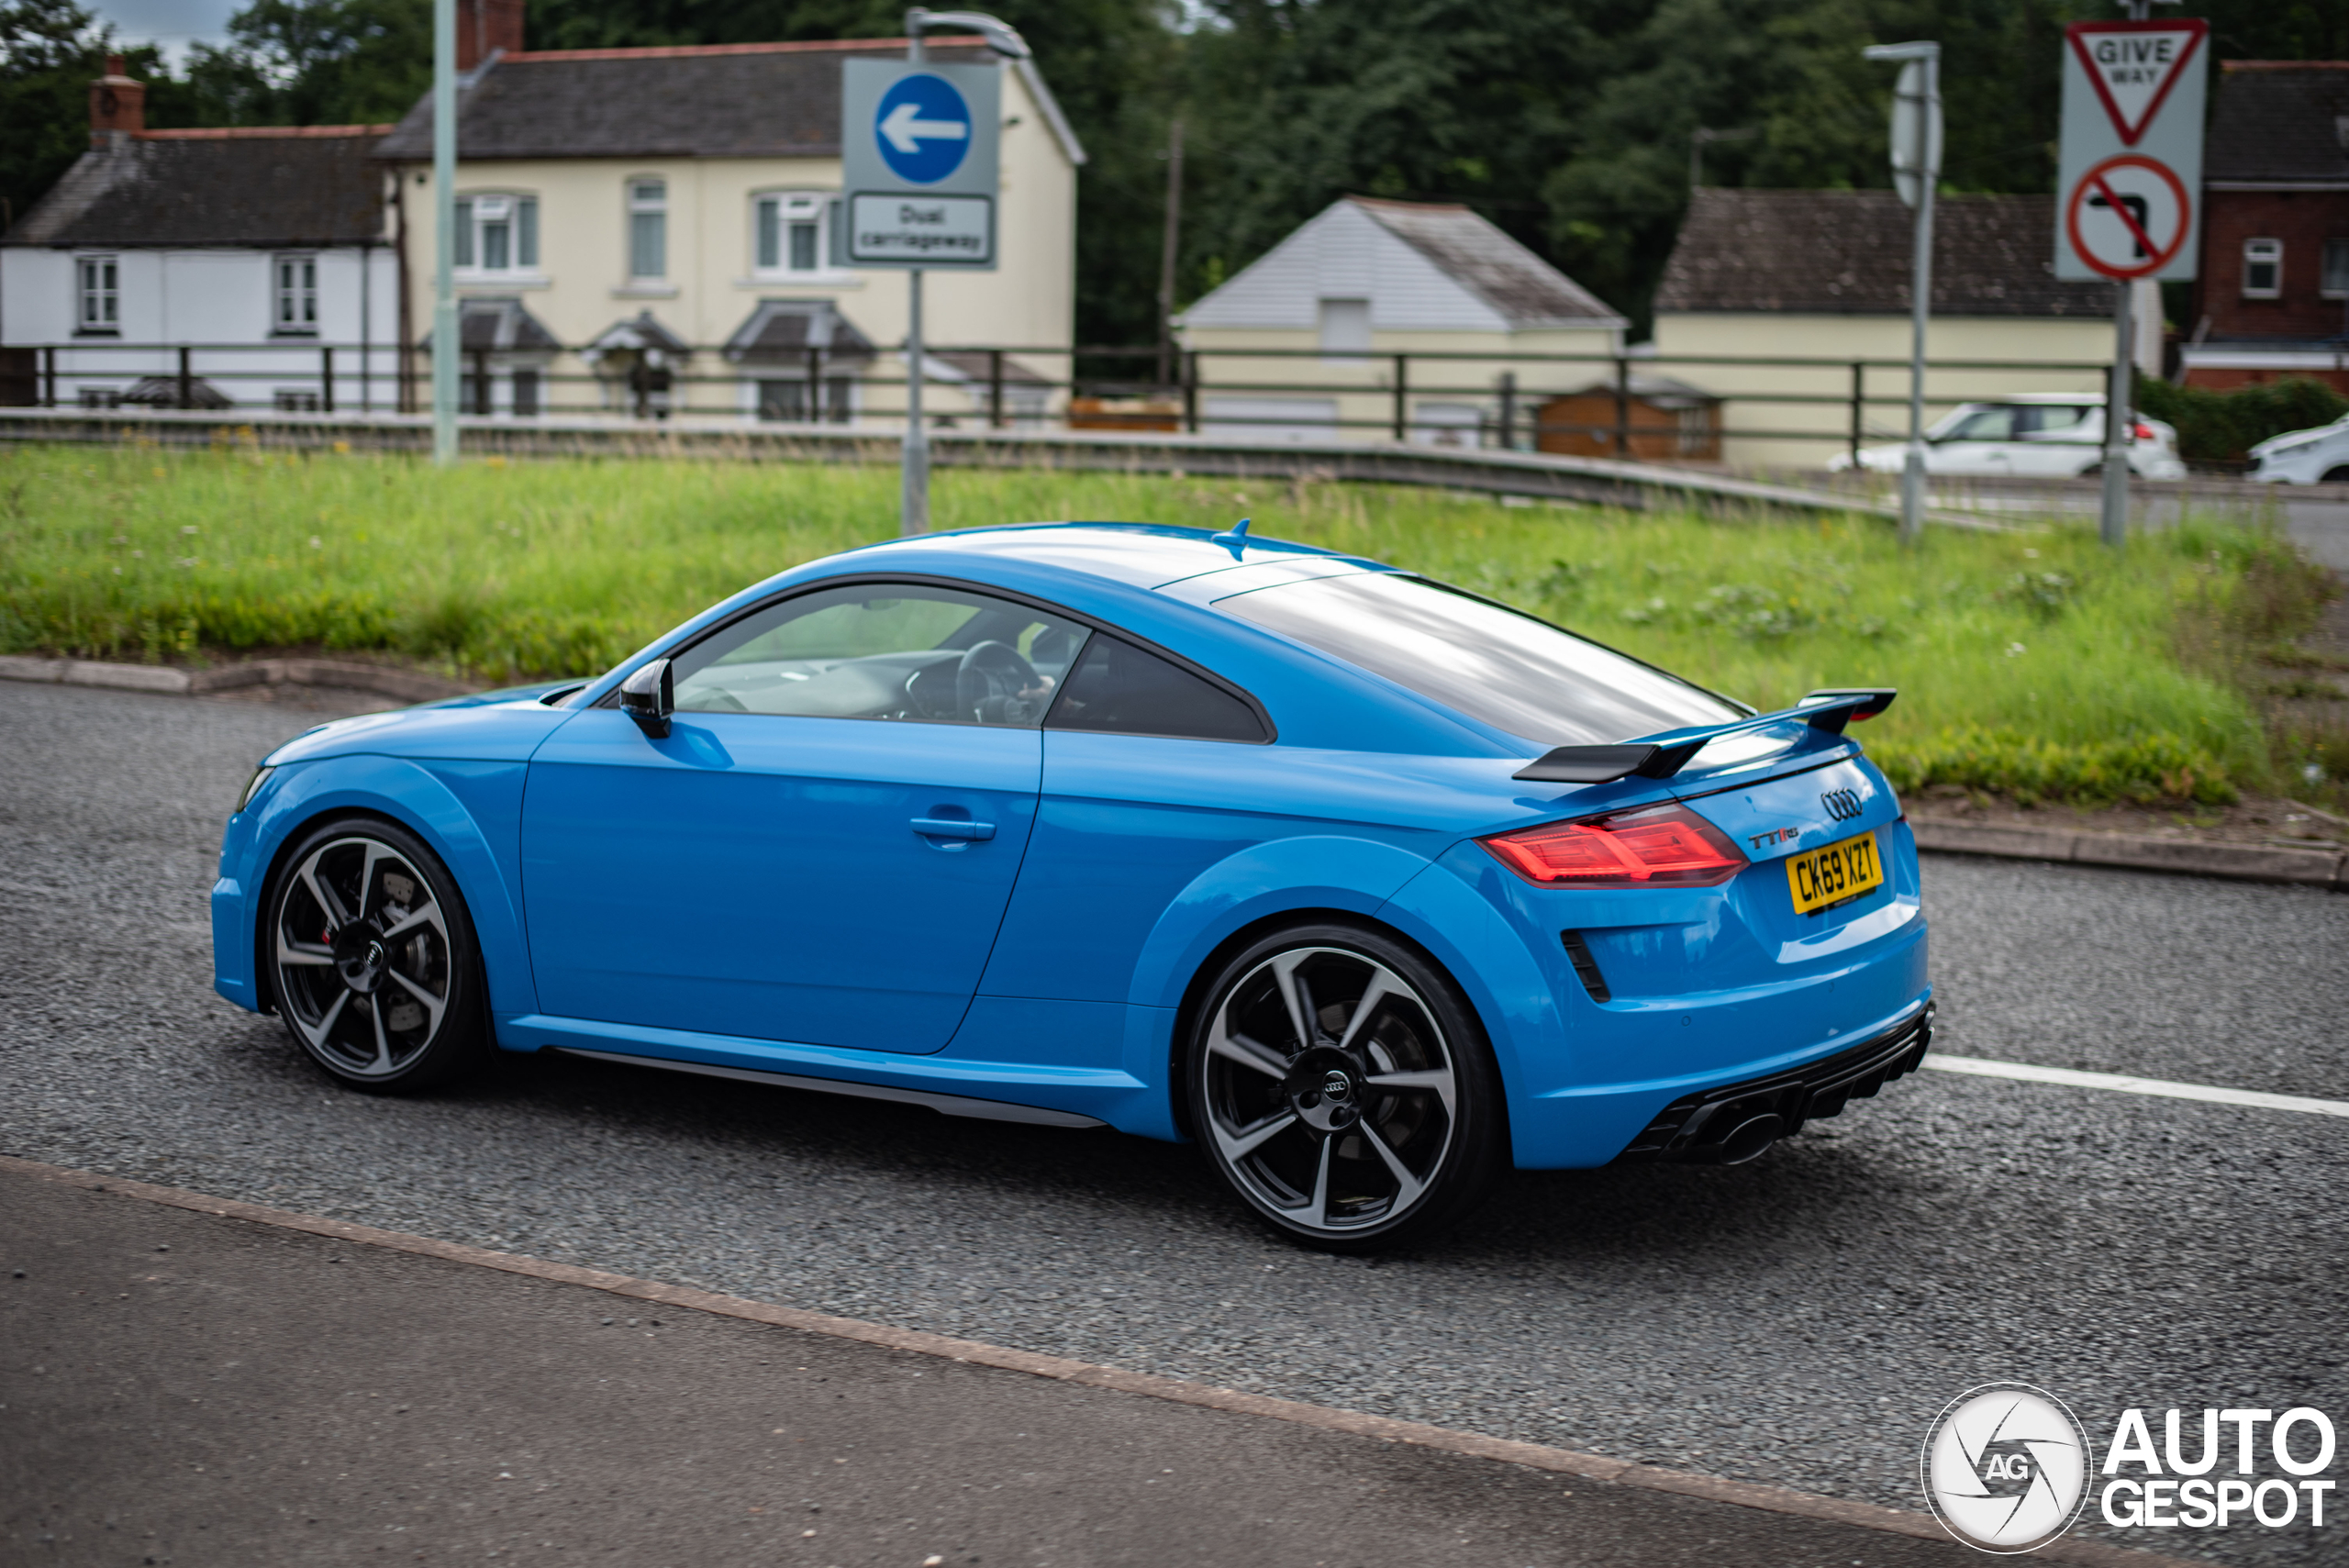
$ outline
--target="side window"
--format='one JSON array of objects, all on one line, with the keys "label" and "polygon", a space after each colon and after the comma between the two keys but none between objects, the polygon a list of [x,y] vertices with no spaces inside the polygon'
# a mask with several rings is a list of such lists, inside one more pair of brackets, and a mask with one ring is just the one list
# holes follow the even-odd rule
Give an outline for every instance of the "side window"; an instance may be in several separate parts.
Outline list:
[{"label": "side window", "polygon": [[797,595],[735,622],[674,658],[673,670],[676,710],[1037,727],[1085,641],[1087,628],[984,593],[929,584],[862,584]]},{"label": "side window", "polygon": [[1097,633],[1085,646],[1048,722],[1051,728],[1260,743],[1269,738],[1253,710],[1238,697],[1171,662],[1116,638]]}]

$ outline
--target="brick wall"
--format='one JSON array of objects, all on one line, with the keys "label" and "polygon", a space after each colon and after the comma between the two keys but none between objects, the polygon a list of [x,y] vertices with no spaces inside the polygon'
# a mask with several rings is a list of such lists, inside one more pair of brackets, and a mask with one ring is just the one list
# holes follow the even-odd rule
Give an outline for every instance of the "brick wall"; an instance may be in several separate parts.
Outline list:
[{"label": "brick wall", "polygon": [[[2248,337],[2327,339],[2342,335],[2349,300],[2320,295],[2321,257],[2326,240],[2349,239],[2349,193],[2208,191],[2195,320],[2181,324],[2190,336],[2202,315],[2210,317],[2209,336],[2221,339]],[[2273,299],[2243,298],[2244,241],[2255,238],[2279,239],[2284,248],[2280,294]]]}]

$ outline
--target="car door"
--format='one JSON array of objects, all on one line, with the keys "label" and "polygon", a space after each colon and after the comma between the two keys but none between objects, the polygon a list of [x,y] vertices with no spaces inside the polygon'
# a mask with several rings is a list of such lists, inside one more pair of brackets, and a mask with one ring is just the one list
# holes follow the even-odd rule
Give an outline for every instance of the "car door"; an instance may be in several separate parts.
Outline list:
[{"label": "car door", "polygon": [[2016,474],[2039,477],[2072,477],[2098,461],[2102,423],[2094,406],[2076,404],[2025,405],[2017,410],[2012,467]]},{"label": "car door", "polygon": [[1955,475],[1997,476],[2011,473],[2010,452],[2014,436],[2016,410],[2012,406],[1994,405],[1974,408],[1932,439],[1927,449],[1927,468],[1929,473]]},{"label": "car door", "polygon": [[523,812],[522,854],[529,944],[542,1012],[568,1018],[905,1053],[940,1051],[957,1029],[991,951],[1034,821],[1041,761],[1040,725],[1055,684],[1082,645],[1085,629],[1025,605],[958,585],[865,581],[798,594],[740,617],[672,657],[676,707],[667,737],[654,739],[616,708],[583,711],[533,756]]}]

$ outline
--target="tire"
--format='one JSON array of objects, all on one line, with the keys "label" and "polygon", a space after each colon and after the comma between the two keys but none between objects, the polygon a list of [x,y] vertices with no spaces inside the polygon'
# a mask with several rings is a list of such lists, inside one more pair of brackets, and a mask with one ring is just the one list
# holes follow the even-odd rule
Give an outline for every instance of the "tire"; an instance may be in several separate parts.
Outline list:
[{"label": "tire", "polygon": [[1293,926],[1259,940],[1224,962],[1211,977],[1185,1045],[1184,1080],[1191,1126],[1210,1165],[1258,1217],[1291,1241],[1326,1251],[1364,1254],[1411,1244],[1446,1231],[1479,1199],[1507,1157],[1503,1098],[1488,1045],[1473,1011],[1449,977],[1418,951],[1372,929],[1334,923]]},{"label": "tire", "polygon": [[488,1045],[481,962],[473,928],[452,875],[429,847],[407,830],[378,817],[345,817],[315,826],[284,856],[269,889],[257,957],[289,1033],[304,1052],[342,1084],[370,1093],[409,1093],[447,1084],[484,1058]]},{"label": "tire", "polygon": [[2329,469],[2323,473],[2318,483],[2337,483],[2349,482],[2349,465],[2340,465]]}]

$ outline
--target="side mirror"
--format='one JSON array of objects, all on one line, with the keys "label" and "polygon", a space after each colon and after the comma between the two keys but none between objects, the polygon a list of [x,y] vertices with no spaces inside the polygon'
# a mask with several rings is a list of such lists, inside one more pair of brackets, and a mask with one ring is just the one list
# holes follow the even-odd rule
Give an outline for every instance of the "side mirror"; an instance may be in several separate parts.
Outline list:
[{"label": "side mirror", "polygon": [[632,673],[619,687],[619,706],[651,739],[665,739],[671,732],[670,716],[674,711],[674,687],[671,662],[664,658],[653,661]]}]

